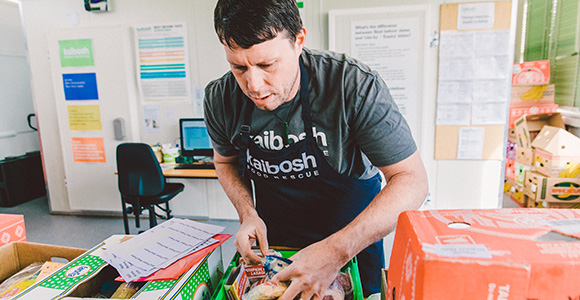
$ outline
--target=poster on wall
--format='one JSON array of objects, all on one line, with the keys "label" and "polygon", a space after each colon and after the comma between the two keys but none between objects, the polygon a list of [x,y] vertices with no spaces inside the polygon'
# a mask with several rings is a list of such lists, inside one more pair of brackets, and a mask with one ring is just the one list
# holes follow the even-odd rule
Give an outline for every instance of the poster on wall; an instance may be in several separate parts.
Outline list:
[{"label": "poster on wall", "polygon": [[419,60],[418,56],[419,42],[422,37],[419,18],[390,18],[388,19],[356,21],[351,22],[351,55],[368,65],[371,69],[376,70],[388,86],[391,94],[403,115],[411,125],[417,123],[417,100],[418,64]]},{"label": "poster on wall", "polygon": [[76,162],[101,163],[105,163],[106,161],[104,147],[104,138],[71,138],[71,141],[73,153],[73,161]]},{"label": "poster on wall", "polygon": [[102,130],[102,126],[100,112],[100,105],[69,105],[67,108],[68,112],[69,128],[74,131],[98,131]]},{"label": "poster on wall", "polygon": [[61,40],[57,43],[59,43],[60,60],[62,67],[75,67],[94,66],[93,50],[92,45],[92,39],[76,39],[74,40]]},{"label": "poster on wall", "polygon": [[191,90],[189,60],[189,53],[187,45],[187,33],[185,23],[179,23],[177,24],[165,24],[141,26],[134,28],[134,32],[136,49],[136,60],[138,83],[141,98],[143,102],[173,101],[184,102],[191,102]]},{"label": "poster on wall", "polygon": [[65,100],[98,100],[98,94],[96,77],[96,73],[80,73],[78,74],[62,74],[64,91],[65,96]]}]

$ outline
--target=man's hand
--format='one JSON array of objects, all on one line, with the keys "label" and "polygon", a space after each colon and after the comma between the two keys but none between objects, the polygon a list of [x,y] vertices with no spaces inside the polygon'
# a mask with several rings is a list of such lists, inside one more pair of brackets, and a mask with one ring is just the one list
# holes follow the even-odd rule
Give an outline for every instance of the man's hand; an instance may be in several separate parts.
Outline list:
[{"label": "man's hand", "polygon": [[291,281],[291,284],[282,296],[277,300],[292,300],[298,295],[301,300],[318,300],[333,281],[340,270],[346,263],[341,260],[339,254],[331,250],[324,241],[322,241],[311,245],[303,249],[290,258],[293,262],[277,274],[271,279],[275,282],[282,281]]},{"label": "man's hand", "polygon": [[265,257],[268,252],[267,230],[264,222],[258,215],[252,215],[254,216],[244,218],[240,227],[236,235],[234,243],[237,250],[245,262],[249,264],[260,264],[260,257],[250,249],[257,239],[262,255]]}]

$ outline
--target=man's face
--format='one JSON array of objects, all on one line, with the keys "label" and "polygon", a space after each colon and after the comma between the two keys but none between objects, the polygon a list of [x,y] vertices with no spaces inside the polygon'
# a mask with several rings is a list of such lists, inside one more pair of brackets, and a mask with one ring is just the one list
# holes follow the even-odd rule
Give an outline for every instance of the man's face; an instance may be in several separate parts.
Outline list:
[{"label": "man's face", "polygon": [[249,97],[259,109],[271,111],[275,109],[285,102],[290,100],[296,95],[299,85],[299,57],[301,53],[305,38],[304,28],[297,36],[296,41],[292,42],[285,32],[280,32],[276,38],[254,45],[248,49],[243,49],[238,47],[231,49],[225,44],[226,57],[235,78],[245,95]]}]

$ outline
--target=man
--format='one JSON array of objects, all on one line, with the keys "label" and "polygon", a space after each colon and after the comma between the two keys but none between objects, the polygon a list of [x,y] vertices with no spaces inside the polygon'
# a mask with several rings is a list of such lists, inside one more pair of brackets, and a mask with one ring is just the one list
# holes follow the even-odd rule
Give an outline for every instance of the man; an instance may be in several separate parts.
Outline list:
[{"label": "man", "polygon": [[[270,245],[298,247],[302,249],[291,258],[293,263],[274,277],[273,281],[292,281],[280,300],[292,300],[297,295],[303,300],[318,299],[344,265],[356,255],[358,260],[365,297],[380,290],[380,270],[384,265],[382,238],[394,229],[400,211],[418,208],[424,200],[428,190],[425,170],[407,124],[395,104],[384,82],[366,66],[344,55],[310,50],[303,47],[306,35],[294,0],[219,0],[214,14],[215,28],[223,46],[232,71],[207,85],[205,93],[205,117],[215,150],[214,159],[218,178],[238,212],[241,224],[235,239],[236,248],[246,262],[258,261],[259,257],[251,251],[251,245],[257,241],[263,254]],[[380,171],[386,179],[386,187],[381,190]]]}]

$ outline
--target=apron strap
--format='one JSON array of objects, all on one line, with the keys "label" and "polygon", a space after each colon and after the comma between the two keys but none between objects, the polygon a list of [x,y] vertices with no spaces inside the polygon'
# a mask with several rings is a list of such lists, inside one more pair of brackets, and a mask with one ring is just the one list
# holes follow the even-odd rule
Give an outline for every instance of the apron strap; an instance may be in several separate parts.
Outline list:
[{"label": "apron strap", "polygon": [[251,117],[254,107],[251,102],[250,105],[247,106],[245,112],[244,121],[240,129],[240,134],[241,138],[240,143],[239,166],[240,166],[239,173],[240,177],[244,178],[246,168],[247,152],[248,147],[250,139],[250,135],[251,127],[250,128],[251,121]]},{"label": "apron strap", "polygon": [[308,80],[305,68],[303,64],[302,57],[299,61],[300,69],[300,93],[302,108],[302,118],[303,120],[305,133],[307,138],[313,138],[311,114],[309,99],[308,84]]}]

